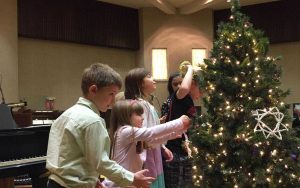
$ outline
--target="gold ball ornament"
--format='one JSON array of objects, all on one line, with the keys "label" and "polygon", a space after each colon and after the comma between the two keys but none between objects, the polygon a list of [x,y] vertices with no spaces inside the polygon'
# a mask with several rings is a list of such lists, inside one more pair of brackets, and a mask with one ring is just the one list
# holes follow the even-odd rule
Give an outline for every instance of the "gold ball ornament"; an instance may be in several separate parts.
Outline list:
[{"label": "gold ball ornament", "polygon": [[188,68],[188,65],[192,65],[191,62],[187,61],[183,61],[180,65],[179,67],[179,71],[182,76],[183,78],[187,72]]}]

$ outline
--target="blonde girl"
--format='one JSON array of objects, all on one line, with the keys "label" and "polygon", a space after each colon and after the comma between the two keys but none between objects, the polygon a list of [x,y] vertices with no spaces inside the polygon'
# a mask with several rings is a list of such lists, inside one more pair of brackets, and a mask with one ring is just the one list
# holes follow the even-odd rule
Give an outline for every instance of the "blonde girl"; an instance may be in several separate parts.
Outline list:
[{"label": "blonde girl", "polygon": [[[152,95],[156,89],[156,83],[153,79],[149,71],[144,68],[137,68],[130,70],[127,74],[125,78],[125,90],[124,94],[126,99],[134,99],[139,100],[143,107],[144,111],[143,118],[144,116],[143,127],[152,127],[156,126],[160,124],[160,120],[155,108],[149,101]],[[157,179],[151,183],[151,188],[164,188],[165,186],[163,169],[162,158],[162,154],[167,161],[171,161],[173,159],[173,155],[171,151],[167,148],[158,144],[157,146],[146,150],[146,155],[142,155],[145,159],[144,167],[150,171],[146,174]]]},{"label": "blonde girl", "polygon": [[[149,128],[143,128],[142,126],[144,118],[143,116],[144,110],[142,104],[137,100],[121,100],[114,104],[111,112],[110,135],[112,142],[111,158],[126,169],[132,172],[136,172],[142,169],[144,163],[143,158],[141,154],[145,149],[149,149],[167,141],[167,140],[176,138],[184,132],[189,126],[189,118],[186,116],[182,116],[179,118],[170,122]],[[106,181],[105,184],[108,187],[118,187],[118,185],[111,183],[113,182]]]}]

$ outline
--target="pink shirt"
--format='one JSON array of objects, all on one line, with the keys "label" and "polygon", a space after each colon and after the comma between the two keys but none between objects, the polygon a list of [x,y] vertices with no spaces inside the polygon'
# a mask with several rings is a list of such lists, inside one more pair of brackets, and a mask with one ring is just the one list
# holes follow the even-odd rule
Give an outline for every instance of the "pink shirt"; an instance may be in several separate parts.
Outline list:
[{"label": "pink shirt", "polygon": [[[141,170],[143,166],[143,161],[141,156],[136,153],[136,143],[139,141],[146,141],[149,145],[154,147],[160,144],[164,143],[168,140],[173,139],[182,134],[186,130],[183,130],[183,124],[181,119],[177,119],[172,121],[162,124],[148,128],[138,128],[127,125],[120,127],[117,131],[114,142],[115,142],[112,158],[115,161],[126,169],[132,172],[136,172]],[[119,187],[114,185],[110,182],[106,181],[105,184],[108,187]]]}]

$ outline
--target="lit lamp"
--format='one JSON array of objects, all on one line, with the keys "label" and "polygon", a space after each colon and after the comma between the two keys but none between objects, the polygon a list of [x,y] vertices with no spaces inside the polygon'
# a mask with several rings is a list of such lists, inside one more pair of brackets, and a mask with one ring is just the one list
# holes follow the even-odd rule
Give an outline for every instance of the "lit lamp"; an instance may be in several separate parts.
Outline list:
[{"label": "lit lamp", "polygon": [[168,79],[167,74],[167,54],[166,49],[152,49],[152,75],[155,80],[166,80]]},{"label": "lit lamp", "polygon": [[202,48],[197,48],[199,49],[192,49],[192,65],[195,67],[199,67],[199,65],[203,65],[204,64],[204,60],[206,57],[206,49]]}]

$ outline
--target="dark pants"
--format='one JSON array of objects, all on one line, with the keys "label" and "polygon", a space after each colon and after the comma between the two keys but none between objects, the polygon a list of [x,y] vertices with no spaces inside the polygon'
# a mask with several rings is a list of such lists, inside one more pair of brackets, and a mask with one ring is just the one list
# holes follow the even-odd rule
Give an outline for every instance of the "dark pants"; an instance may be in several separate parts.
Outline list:
[{"label": "dark pants", "polygon": [[177,156],[174,152],[174,157],[173,161],[169,162],[163,162],[164,172],[165,184],[165,188],[189,188],[193,187],[192,174],[192,163],[191,159],[188,159],[187,156],[181,157]]},{"label": "dark pants", "polygon": [[49,179],[47,188],[66,188],[62,186],[54,181],[50,179]]}]

